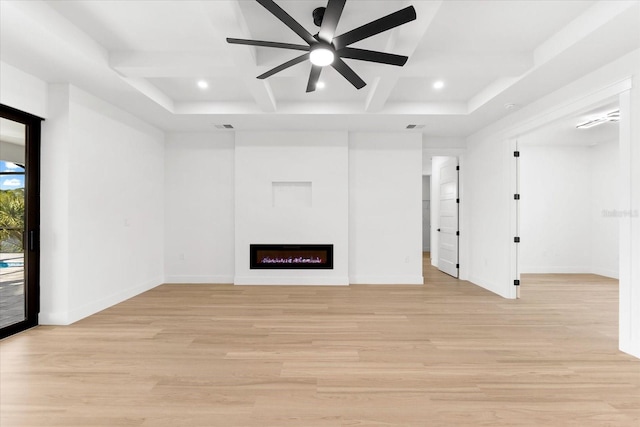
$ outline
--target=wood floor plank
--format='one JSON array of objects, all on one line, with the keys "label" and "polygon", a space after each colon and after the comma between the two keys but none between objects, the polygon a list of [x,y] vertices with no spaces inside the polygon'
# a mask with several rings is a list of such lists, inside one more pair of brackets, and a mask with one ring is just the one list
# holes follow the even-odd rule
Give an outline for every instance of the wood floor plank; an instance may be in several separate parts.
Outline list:
[{"label": "wood floor plank", "polygon": [[594,275],[525,275],[522,279],[522,300],[506,300],[465,281],[458,281],[432,268],[425,258],[424,286],[389,285],[336,287],[280,287],[216,285],[163,285],[67,327],[39,327],[0,342],[0,426],[5,427],[63,426],[67,427],[128,426],[142,427],[281,426],[330,427],[377,426],[640,426],[640,361],[617,350],[617,281]]}]

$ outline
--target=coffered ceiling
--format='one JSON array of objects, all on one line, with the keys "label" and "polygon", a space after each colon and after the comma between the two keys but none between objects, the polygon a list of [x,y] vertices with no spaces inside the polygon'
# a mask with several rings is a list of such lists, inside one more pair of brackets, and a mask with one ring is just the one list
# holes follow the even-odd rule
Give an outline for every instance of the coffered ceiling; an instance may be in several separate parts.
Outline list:
[{"label": "coffered ceiling", "polygon": [[[359,42],[354,47],[407,55],[410,59],[403,68],[354,60],[345,60],[368,84],[358,91],[329,66],[323,70],[321,78],[326,88],[310,93],[305,92],[310,66],[308,60],[262,81],[255,77],[300,53],[287,50],[226,44],[226,37],[258,39],[300,44],[302,40],[254,0],[228,1],[103,1],[1,1],[0,59],[49,82],[69,82],[112,103],[165,130],[203,131],[216,130],[215,125],[230,123],[237,129],[306,129],[401,130],[408,124],[426,125],[418,131],[431,135],[466,136],[515,110],[505,108],[506,103],[521,107],[640,46],[640,5],[638,1],[506,1],[422,1],[348,0],[337,30],[337,35],[412,4],[417,11],[417,20]],[[327,5],[324,0],[275,0],[279,5],[313,34],[317,31],[311,15],[314,8]],[[207,89],[198,88],[198,81],[207,81]],[[434,82],[441,81],[445,87],[434,89]]]}]

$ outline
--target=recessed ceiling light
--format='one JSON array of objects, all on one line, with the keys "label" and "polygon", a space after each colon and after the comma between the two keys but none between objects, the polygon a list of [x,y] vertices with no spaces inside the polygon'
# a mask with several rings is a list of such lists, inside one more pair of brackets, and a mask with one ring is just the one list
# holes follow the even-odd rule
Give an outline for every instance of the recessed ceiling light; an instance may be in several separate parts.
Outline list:
[{"label": "recessed ceiling light", "polygon": [[324,89],[325,87],[325,83],[322,81],[318,81],[316,84],[316,89]]},{"label": "recessed ceiling light", "polygon": [[443,88],[444,86],[444,82],[440,80],[433,82],[433,88],[438,90]]},{"label": "recessed ceiling light", "polygon": [[204,80],[200,80],[197,82],[197,86],[201,89],[207,89],[209,86],[208,82]]}]

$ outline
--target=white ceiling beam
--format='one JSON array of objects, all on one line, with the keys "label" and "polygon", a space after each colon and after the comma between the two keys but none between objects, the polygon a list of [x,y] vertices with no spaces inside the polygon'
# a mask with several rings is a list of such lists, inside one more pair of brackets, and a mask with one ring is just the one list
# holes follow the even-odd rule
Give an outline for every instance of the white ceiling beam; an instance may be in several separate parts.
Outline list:
[{"label": "white ceiling beam", "polygon": [[109,66],[127,77],[154,78],[189,77],[187,78],[202,77],[233,76],[237,75],[237,70],[231,61],[220,60],[226,56],[216,54],[216,52],[110,52],[109,57]]},{"label": "white ceiling beam", "polygon": [[422,102],[390,102],[385,105],[383,109],[379,111],[380,114],[401,115],[430,115],[434,116],[451,115],[455,116],[460,115],[467,115],[468,111],[466,102],[460,102],[428,103]]},{"label": "white ceiling beam", "polygon": [[396,74],[392,76],[382,76],[376,77],[375,81],[371,84],[371,88],[367,96],[365,107],[365,110],[369,112],[378,112],[383,108],[397,83],[399,78]]},{"label": "white ceiling beam", "polygon": [[153,85],[147,80],[142,78],[135,78],[124,76],[120,76],[121,78],[135,89],[171,113],[175,113],[175,108],[173,100]]},{"label": "white ceiling beam", "polygon": [[243,115],[247,114],[252,115],[259,115],[265,113],[253,102],[228,102],[180,102],[175,104],[175,114],[180,115]]},{"label": "white ceiling beam", "polygon": [[[396,29],[390,38],[386,48],[388,52],[395,52],[395,47],[402,46],[401,53],[410,57],[414,53],[441,5],[442,1],[413,2],[413,5],[416,10],[417,19]],[[401,74],[405,75],[400,68],[378,77],[374,83],[367,97],[365,108],[366,112],[373,112],[380,111],[384,106],[387,101]]]},{"label": "white ceiling beam", "polygon": [[[362,110],[362,104],[358,102],[348,102],[338,103],[326,102],[310,103],[302,101],[298,102],[280,102],[277,115],[287,115],[293,117],[299,117],[313,115],[327,116],[344,115],[358,115],[369,114]],[[383,110],[376,114],[392,116],[459,116],[467,114],[467,107],[465,102],[441,103],[422,103],[418,102],[404,103],[394,103],[387,104]],[[179,115],[240,115],[244,114],[253,115],[264,115],[263,111],[253,102],[181,102],[175,103],[174,112]]]},{"label": "white ceiling beam", "polygon": [[481,91],[468,101],[468,111],[471,113],[485,106],[498,97],[507,93],[537,73],[541,72],[547,65],[564,54],[576,45],[598,31],[602,27],[637,7],[638,1],[625,1],[613,2],[602,0],[593,5],[563,28],[538,46],[533,53],[533,64],[524,72],[514,77],[498,79]]},{"label": "white ceiling beam", "polygon": [[[229,60],[224,61],[219,59],[215,52],[146,52],[121,51],[109,53],[109,66],[127,77],[154,78],[191,78],[195,76],[218,77],[237,77],[239,72],[237,62]],[[408,62],[398,74],[394,72],[395,67],[363,62],[358,63],[358,69],[371,69],[380,72],[379,67],[389,67],[384,69],[384,79],[395,80],[399,77],[421,77],[434,72],[448,74],[472,68],[482,63],[485,71],[488,64],[489,70],[508,75],[520,75],[533,66],[533,56],[527,53],[499,54],[461,54],[445,52],[433,52],[428,59]],[[251,65],[252,72],[246,74],[253,77],[267,71],[280,63],[259,66]],[[279,73],[279,77],[298,76],[299,70],[293,67]],[[241,56],[247,57],[246,50]],[[243,46],[236,50],[245,50]],[[247,47],[248,52],[252,49]]]},{"label": "white ceiling beam", "polygon": [[550,60],[569,48],[621,14],[627,12],[632,8],[637,7],[637,1],[619,1],[601,0],[589,8],[583,13],[563,28],[540,45],[534,51],[534,58],[536,67]]},{"label": "white ceiling beam", "polygon": [[[263,112],[275,112],[277,108],[277,104],[270,85],[268,81],[264,80],[259,80],[254,77],[260,74],[256,72],[257,66],[256,53],[255,48],[250,46],[236,46],[228,50],[232,59],[232,75],[237,77],[240,73],[248,90],[255,101]],[[203,2],[202,6],[204,13],[206,13],[214,27],[216,22],[220,19],[220,14],[222,10],[229,19],[236,22],[241,31],[232,35],[237,38],[251,38],[243,13],[238,2]]]},{"label": "white ceiling beam", "polygon": [[457,53],[443,52],[430,52],[428,58],[419,60],[411,60],[407,63],[402,71],[402,77],[422,77],[435,74],[446,75],[458,74],[462,71],[468,74],[468,70],[478,67],[478,64],[482,64],[482,72],[503,75],[518,76],[534,66],[533,54],[522,52],[503,54]]},{"label": "white ceiling beam", "polygon": [[255,101],[263,112],[275,112],[277,105],[269,82],[265,80],[260,80],[254,77],[246,77],[244,80],[245,84]]}]

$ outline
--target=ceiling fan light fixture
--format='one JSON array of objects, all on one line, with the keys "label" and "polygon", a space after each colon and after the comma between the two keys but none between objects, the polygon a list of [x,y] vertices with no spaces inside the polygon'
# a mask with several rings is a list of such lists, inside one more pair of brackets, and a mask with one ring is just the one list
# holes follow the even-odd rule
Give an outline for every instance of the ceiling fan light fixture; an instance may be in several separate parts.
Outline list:
[{"label": "ceiling fan light fixture", "polygon": [[326,46],[319,44],[318,43],[317,47],[311,49],[310,56],[310,60],[313,65],[320,66],[326,66],[332,64],[335,58],[333,50]]},{"label": "ceiling fan light fixture", "polygon": [[325,87],[325,83],[322,81],[318,81],[316,84],[316,89],[324,89]]},{"label": "ceiling fan light fixture", "polygon": [[315,24],[321,28],[314,36],[273,0],[254,0],[299,36],[307,44],[297,44],[263,40],[227,38],[227,42],[233,44],[304,51],[302,55],[287,61],[258,76],[260,80],[265,79],[292,66],[308,60],[313,64],[310,71],[306,92],[314,92],[323,67],[330,65],[352,85],[357,89],[365,88],[366,82],[342,59],[352,59],[396,66],[404,66],[409,57],[378,51],[350,47],[352,44],[403,25],[418,18],[414,6],[406,7],[336,36],[336,31],[347,0],[327,0],[327,6],[314,9],[312,16]]},{"label": "ceiling fan light fixture", "polygon": [[587,129],[609,122],[619,122],[620,118],[620,113],[619,109],[597,117],[593,118],[581,123],[577,124],[576,127],[578,129]]}]

